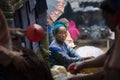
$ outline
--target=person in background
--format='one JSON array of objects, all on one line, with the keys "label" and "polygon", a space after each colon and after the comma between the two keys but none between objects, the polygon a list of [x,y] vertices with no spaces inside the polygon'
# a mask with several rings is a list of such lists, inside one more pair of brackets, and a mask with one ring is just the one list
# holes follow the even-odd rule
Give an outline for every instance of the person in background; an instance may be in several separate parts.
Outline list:
[{"label": "person in background", "polygon": [[21,28],[9,28],[11,36],[12,35],[21,37],[19,36],[24,37],[25,37],[25,34],[26,30]]},{"label": "person in background", "polygon": [[77,40],[79,35],[80,35],[80,31],[76,28],[76,25],[74,21],[70,21],[70,24],[68,30],[71,36],[71,37],[75,42]]},{"label": "person in background", "polygon": [[81,69],[93,67],[102,67],[104,68],[94,73],[82,76],[78,75],[76,75],[68,79],[69,80],[120,80],[120,60],[119,62],[120,56],[120,48],[119,50],[120,46],[120,23],[119,25],[120,21],[120,11],[119,13],[120,9],[120,5],[119,7],[120,1],[118,0],[104,0],[101,4],[100,9],[101,7],[103,17],[105,20],[106,25],[111,29],[111,31],[115,32],[115,40],[113,44],[109,50],[108,50],[106,54],[101,55],[96,58],[88,60],[81,62],[73,63],[69,65],[68,69],[72,66],[74,66],[75,72],[74,72],[75,74],[79,73]]},{"label": "person in background", "polygon": [[79,61],[83,61],[84,59],[88,59],[86,58],[80,57],[75,51],[75,50],[70,47],[70,46],[65,43],[65,40],[67,36],[67,27],[64,23],[60,21],[56,21],[54,24],[53,33],[55,38],[49,46],[49,49],[51,52],[50,58],[52,63],[54,64],[52,65],[61,65],[67,68],[70,63]]},{"label": "person in background", "polygon": [[[73,39],[72,39],[70,34],[68,30],[67,31],[67,36],[65,40],[66,43],[73,48],[77,47],[76,46],[74,43]],[[69,28],[69,21],[65,18],[61,18],[60,21],[66,24],[67,28]]]},{"label": "person in background", "polygon": [[100,25],[99,27],[97,23],[93,24],[90,28],[90,38],[94,40],[102,39],[101,38],[101,34]]}]

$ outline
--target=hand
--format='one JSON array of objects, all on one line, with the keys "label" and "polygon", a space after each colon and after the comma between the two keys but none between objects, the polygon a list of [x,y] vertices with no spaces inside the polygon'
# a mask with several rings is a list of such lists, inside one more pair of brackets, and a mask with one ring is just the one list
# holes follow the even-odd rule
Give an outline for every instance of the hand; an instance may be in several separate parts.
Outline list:
[{"label": "hand", "polygon": [[0,64],[4,66],[7,66],[11,61],[11,57],[7,54],[9,54],[9,50],[5,48],[5,47],[0,45]]},{"label": "hand", "polygon": [[11,51],[13,50],[9,51],[9,55],[12,57],[18,56],[22,56],[23,54],[24,53],[20,50],[21,51]]},{"label": "hand", "polygon": [[19,71],[26,71],[29,67],[29,65],[25,58],[23,56],[24,53],[20,50],[21,51],[12,51],[10,52],[13,57],[12,56],[13,60],[12,60],[14,65],[18,72]]},{"label": "hand", "polygon": [[27,31],[25,30],[20,28],[16,28],[13,30],[18,31],[22,33],[25,33]]},{"label": "hand", "polygon": [[26,30],[19,28],[9,28],[11,33],[14,35],[24,37],[25,35]]},{"label": "hand", "polygon": [[2,66],[7,66],[8,64],[12,62],[18,71],[23,71],[28,70],[26,69],[30,66],[29,65],[22,55],[23,55],[23,52],[21,51],[13,51],[6,48],[0,45],[0,54],[1,52],[0,57],[1,61],[0,59],[0,64],[4,65]]},{"label": "hand", "polygon": [[70,70],[71,67],[74,66],[74,72],[70,73],[72,74],[76,74],[80,72],[80,70],[82,70],[84,65],[84,61],[80,62],[77,62],[73,63],[68,66],[68,70]]},{"label": "hand", "polygon": [[20,49],[20,51],[16,51],[10,50],[6,48],[5,47],[0,45],[0,52],[6,55],[6,56],[10,56],[8,57],[13,58],[15,56],[19,56],[23,55],[23,53]]},{"label": "hand", "polygon": [[18,57],[22,55],[23,55],[22,51],[17,52],[19,51],[13,51],[8,49],[3,46],[0,45],[0,57],[1,61],[0,59],[0,64],[5,65],[3,66],[7,66],[10,62],[11,64],[11,62],[14,57]]}]

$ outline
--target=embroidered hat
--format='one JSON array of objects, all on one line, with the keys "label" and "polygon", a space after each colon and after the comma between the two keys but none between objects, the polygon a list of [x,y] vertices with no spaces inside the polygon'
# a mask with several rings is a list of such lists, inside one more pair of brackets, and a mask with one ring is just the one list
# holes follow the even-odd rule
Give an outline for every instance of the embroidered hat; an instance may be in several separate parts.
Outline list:
[{"label": "embroidered hat", "polygon": [[54,23],[53,34],[55,34],[57,29],[60,27],[65,27],[67,30],[67,27],[64,23],[60,21],[57,21]]}]

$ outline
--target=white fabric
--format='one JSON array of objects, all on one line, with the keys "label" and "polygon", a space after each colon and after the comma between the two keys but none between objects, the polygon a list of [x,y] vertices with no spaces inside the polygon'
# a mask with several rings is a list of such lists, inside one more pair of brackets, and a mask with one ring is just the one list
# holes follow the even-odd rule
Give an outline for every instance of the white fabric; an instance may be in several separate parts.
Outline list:
[{"label": "white fabric", "polygon": [[77,50],[76,48],[76,52],[82,57],[90,57],[91,56],[96,57],[104,53],[104,51],[99,48],[92,46],[84,46],[83,47],[79,47]]},{"label": "white fabric", "polygon": [[115,33],[113,32],[109,29],[110,36],[108,37],[113,40],[115,39]]}]

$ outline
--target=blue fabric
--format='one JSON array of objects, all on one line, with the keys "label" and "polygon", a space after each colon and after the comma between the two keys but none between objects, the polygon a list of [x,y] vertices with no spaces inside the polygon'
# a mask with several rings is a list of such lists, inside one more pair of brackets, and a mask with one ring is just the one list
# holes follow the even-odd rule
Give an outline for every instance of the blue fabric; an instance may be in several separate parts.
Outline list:
[{"label": "blue fabric", "polygon": [[51,53],[50,57],[53,64],[54,65],[61,65],[67,67],[70,63],[74,62],[81,61],[84,59],[80,57],[75,51],[76,50],[74,50],[69,46],[65,43],[60,42],[57,40],[55,40],[50,44],[49,49],[52,53]]},{"label": "blue fabric", "polygon": [[[29,2],[26,2],[20,10],[19,14],[21,15],[17,17],[20,17],[21,22],[23,29],[26,29],[29,24],[28,15],[29,11],[28,13],[27,10],[28,5],[25,4]],[[26,48],[31,49],[31,45],[30,41],[26,38],[25,37],[25,42]]]},{"label": "blue fabric", "polygon": [[52,31],[52,27],[49,23],[48,28],[49,40],[49,46],[50,44],[54,39],[54,36]]},{"label": "blue fabric", "polygon": [[35,8],[37,13],[37,14],[41,14],[45,12],[48,8],[47,5],[47,1],[45,0],[36,0],[36,4],[37,3],[35,7],[37,8]]},{"label": "blue fabric", "polygon": [[30,11],[33,11],[36,5],[36,0],[29,0],[29,4],[30,6],[29,7]]},{"label": "blue fabric", "polygon": [[[33,3],[33,0],[31,0],[27,2],[23,5],[23,7],[18,10],[15,11],[14,16],[14,27],[17,28],[21,28],[25,29],[31,24],[36,23],[35,14],[34,12],[36,11],[34,11],[35,1]],[[33,49],[35,53],[36,52],[39,50],[39,44],[38,43],[34,43],[30,42],[25,36],[25,39],[21,39],[20,37],[22,43],[23,41],[25,43],[25,47],[29,49]]]},{"label": "blue fabric", "polygon": [[47,24],[47,12],[43,12],[42,14],[37,13],[38,15],[36,21],[37,19],[36,23],[37,21],[37,24],[41,25],[45,32],[46,33],[48,33],[47,28],[48,27]]},{"label": "blue fabric", "polygon": [[[36,1],[34,0],[29,0],[29,3],[27,4],[31,5],[27,7],[28,17],[29,23],[30,25],[36,23],[35,12],[35,8],[34,10],[36,3]],[[40,49],[39,44],[38,42],[31,42],[32,47],[35,53],[37,53],[39,50]],[[29,10],[30,8],[30,12]],[[32,7],[31,8],[31,6],[32,6]]]}]

